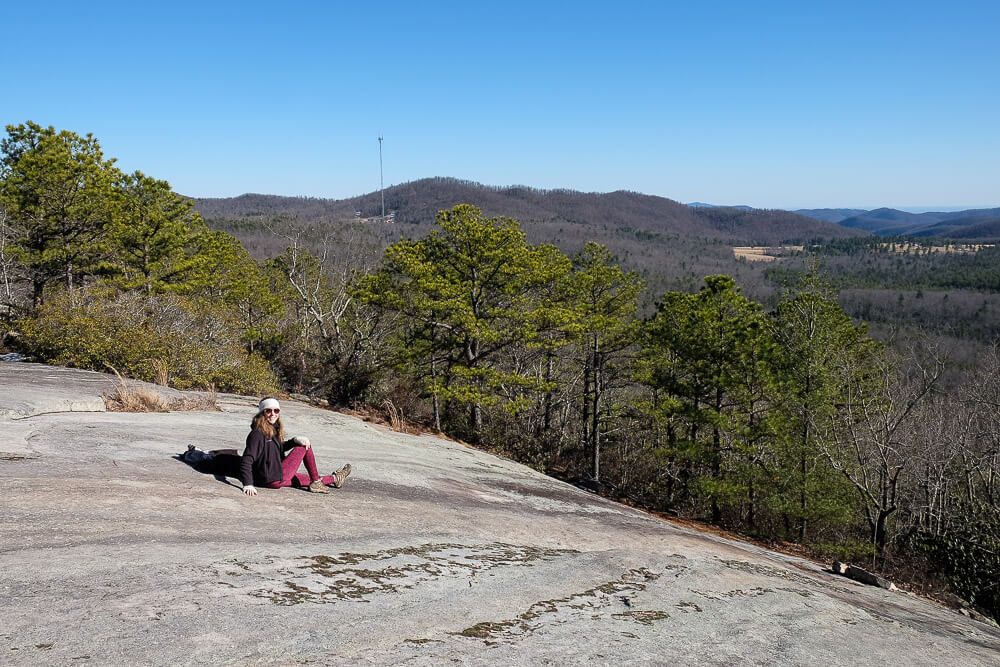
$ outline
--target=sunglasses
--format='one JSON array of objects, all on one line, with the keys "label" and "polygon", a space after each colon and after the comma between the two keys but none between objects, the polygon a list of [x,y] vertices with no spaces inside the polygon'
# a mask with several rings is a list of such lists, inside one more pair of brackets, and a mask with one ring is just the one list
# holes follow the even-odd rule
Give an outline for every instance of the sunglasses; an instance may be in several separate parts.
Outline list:
[{"label": "sunglasses", "polygon": [[274,408],[267,408],[263,411],[266,415],[271,413],[276,414],[280,414],[280,409]]}]

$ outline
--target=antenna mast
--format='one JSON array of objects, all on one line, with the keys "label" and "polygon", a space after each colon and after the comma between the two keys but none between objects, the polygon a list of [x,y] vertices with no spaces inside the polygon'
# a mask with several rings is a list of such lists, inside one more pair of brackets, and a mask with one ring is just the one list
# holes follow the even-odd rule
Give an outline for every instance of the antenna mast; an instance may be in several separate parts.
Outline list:
[{"label": "antenna mast", "polygon": [[381,208],[381,215],[383,222],[385,218],[384,184],[383,177],[382,150],[383,137],[380,132],[378,137],[379,147],[380,182]]}]

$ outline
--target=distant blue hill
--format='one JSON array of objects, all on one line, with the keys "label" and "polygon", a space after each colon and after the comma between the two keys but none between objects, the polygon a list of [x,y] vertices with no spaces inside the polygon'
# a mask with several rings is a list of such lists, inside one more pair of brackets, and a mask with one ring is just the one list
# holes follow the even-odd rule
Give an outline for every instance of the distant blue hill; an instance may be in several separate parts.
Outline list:
[{"label": "distant blue hill", "polygon": [[994,240],[1000,238],[1000,208],[984,209],[976,209],[948,212],[929,212],[916,214],[889,208],[879,208],[837,221],[841,226],[869,232],[881,236],[910,236]]},{"label": "distant blue hill", "polygon": [[745,211],[758,210],[753,207],[745,205],[736,205],[732,206],[711,204],[702,202],[691,202],[686,205],[695,208],[727,208]]},{"label": "distant blue hill", "polygon": [[866,213],[867,211],[863,209],[839,208],[822,208],[818,209],[799,209],[792,212],[825,222],[839,223],[843,220]]}]

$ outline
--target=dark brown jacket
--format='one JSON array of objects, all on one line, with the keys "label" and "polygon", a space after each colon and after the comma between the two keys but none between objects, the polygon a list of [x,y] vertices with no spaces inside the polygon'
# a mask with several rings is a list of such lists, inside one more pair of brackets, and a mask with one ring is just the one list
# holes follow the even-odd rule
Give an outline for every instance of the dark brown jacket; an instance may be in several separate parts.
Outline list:
[{"label": "dark brown jacket", "polygon": [[281,463],[287,450],[294,446],[292,439],[279,444],[274,438],[265,436],[261,430],[254,429],[247,435],[246,444],[240,465],[240,478],[243,485],[263,486],[282,479],[282,470]]}]

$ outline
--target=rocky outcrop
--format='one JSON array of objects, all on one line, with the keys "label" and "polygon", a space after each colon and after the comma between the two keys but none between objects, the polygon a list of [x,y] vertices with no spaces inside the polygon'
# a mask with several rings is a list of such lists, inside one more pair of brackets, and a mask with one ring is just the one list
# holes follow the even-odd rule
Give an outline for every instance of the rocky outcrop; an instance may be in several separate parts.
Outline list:
[{"label": "rocky outcrop", "polygon": [[[438,438],[394,433],[350,417],[289,400],[281,408],[292,435],[309,434],[324,472],[350,461],[355,469],[346,486],[323,496],[285,488],[245,498],[234,480],[203,475],[173,457],[192,443],[204,448],[241,447],[257,399],[220,395],[221,412],[124,414],[99,411],[101,385],[88,373],[0,362],[0,452],[10,447],[7,434],[17,427],[31,457],[0,459],[0,664],[283,664],[349,660],[354,664],[501,664],[580,663],[992,665],[1000,648],[1000,630],[917,597],[856,583],[816,563],[683,528],[560,483],[512,462]],[[65,406],[94,405],[94,411],[41,408],[48,396],[61,396]]]}]

